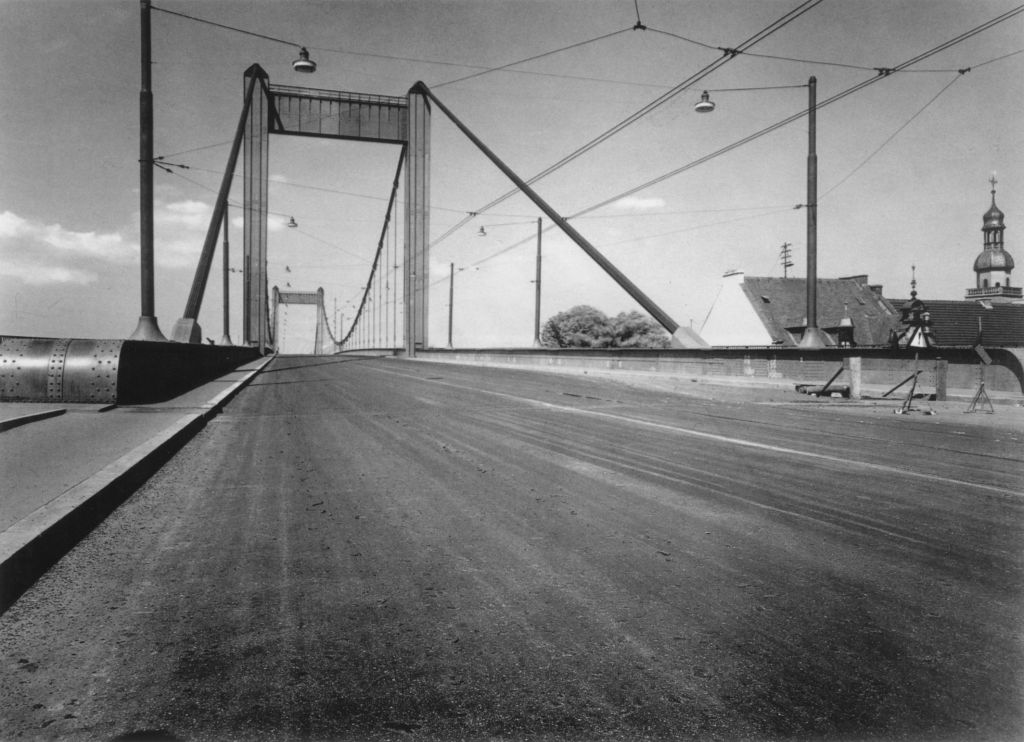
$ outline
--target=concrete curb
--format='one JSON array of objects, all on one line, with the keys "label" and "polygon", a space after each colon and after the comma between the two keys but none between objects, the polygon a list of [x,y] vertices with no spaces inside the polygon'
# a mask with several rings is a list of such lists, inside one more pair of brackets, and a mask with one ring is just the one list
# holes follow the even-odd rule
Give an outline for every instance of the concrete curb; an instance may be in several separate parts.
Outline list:
[{"label": "concrete curb", "polygon": [[172,456],[204,427],[208,420],[255,378],[273,358],[269,357],[203,406],[201,412],[184,415],[169,427],[79,484],[39,508],[0,534],[0,614],[4,611],[54,564],[130,496]]},{"label": "concrete curb", "polygon": [[66,413],[67,409],[56,409],[43,412],[29,414],[6,420],[0,421],[0,433],[23,425],[61,415]]}]

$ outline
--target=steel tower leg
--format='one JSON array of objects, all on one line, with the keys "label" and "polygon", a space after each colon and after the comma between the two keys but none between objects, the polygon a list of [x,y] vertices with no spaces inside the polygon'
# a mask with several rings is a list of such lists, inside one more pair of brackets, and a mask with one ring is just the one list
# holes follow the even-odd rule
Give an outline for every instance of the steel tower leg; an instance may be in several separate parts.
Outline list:
[{"label": "steel tower leg", "polygon": [[243,343],[256,346],[263,352],[269,344],[267,293],[267,252],[269,117],[271,103],[267,86],[267,73],[258,65],[253,65],[244,73],[247,80],[251,77],[259,78],[248,113],[243,143],[243,171],[244,185],[243,208],[243,303]]},{"label": "steel tower leg", "polygon": [[405,338],[404,343],[407,355],[413,358],[418,350],[427,347],[428,337],[429,236],[430,107],[425,95],[415,88],[409,92],[409,146],[406,170],[406,219],[404,257]]}]

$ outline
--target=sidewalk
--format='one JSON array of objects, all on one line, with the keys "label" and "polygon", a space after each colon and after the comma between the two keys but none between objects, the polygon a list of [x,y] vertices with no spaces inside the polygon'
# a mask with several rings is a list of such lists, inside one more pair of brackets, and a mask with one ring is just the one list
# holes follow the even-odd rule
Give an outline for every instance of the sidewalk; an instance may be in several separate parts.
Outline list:
[{"label": "sidewalk", "polygon": [[131,492],[154,471],[272,359],[263,357],[172,400],[151,405],[127,406],[32,403],[0,403],[0,463],[5,488],[0,503],[0,611]]},{"label": "sidewalk", "polygon": [[122,407],[107,405],[31,403],[0,403],[0,425],[19,418],[64,410],[63,414],[37,420],[0,432],[0,460],[2,467],[5,493],[0,505],[0,532],[38,508],[80,483],[159,433],[184,415],[199,413],[219,395],[265,361],[260,360],[166,402],[134,407]]}]

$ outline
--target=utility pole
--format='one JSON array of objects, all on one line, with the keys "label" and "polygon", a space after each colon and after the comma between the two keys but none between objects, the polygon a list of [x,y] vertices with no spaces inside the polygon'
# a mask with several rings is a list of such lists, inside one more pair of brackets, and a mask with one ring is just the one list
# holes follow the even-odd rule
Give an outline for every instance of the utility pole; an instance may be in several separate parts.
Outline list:
[{"label": "utility pole", "polygon": [[540,328],[542,264],[542,218],[537,218],[537,243],[535,277],[535,310],[534,333],[534,347],[541,347]]},{"label": "utility pole", "polygon": [[808,84],[809,93],[808,112],[807,202],[805,206],[807,219],[807,233],[806,304],[807,324],[798,347],[806,349],[818,349],[826,347],[826,335],[817,326],[817,166],[816,143],[816,77],[810,76]]},{"label": "utility pole", "polygon": [[223,335],[219,345],[229,346],[233,345],[229,332],[229,275],[230,271],[229,262],[229,237],[228,233],[229,217],[227,208],[225,207],[223,219],[223,312]]},{"label": "utility pole", "polygon": [[454,287],[454,263],[450,263],[449,299],[448,333],[448,341],[447,345],[448,349],[453,349],[453,309]]},{"label": "utility pole", "polygon": [[141,311],[137,326],[130,339],[150,341],[167,341],[159,328],[155,314],[154,273],[153,174],[153,98],[151,88],[151,57],[150,0],[140,0],[141,10],[141,74],[140,107],[140,241],[141,293]]},{"label": "utility pole", "polygon": [[788,268],[794,265],[791,259],[791,243],[785,242],[780,249],[780,259],[784,272],[784,278],[788,278]]}]

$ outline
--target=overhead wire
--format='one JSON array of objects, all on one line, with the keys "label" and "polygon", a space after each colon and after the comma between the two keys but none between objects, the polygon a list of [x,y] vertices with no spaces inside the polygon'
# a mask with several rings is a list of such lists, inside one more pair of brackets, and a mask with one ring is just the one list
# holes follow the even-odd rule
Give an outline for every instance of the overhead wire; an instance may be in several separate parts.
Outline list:
[{"label": "overhead wire", "polygon": [[247,30],[221,23],[212,21],[194,16],[181,12],[159,7],[155,5],[150,4],[151,9],[197,22],[205,24],[274,42],[303,49],[304,45],[291,41]]},{"label": "overhead wire", "polygon": [[458,78],[431,86],[435,89],[462,82],[494,72],[503,71],[515,66],[580,47],[610,38],[634,29],[630,27],[605,34],[583,41],[528,57],[496,67],[486,69]]},{"label": "overhead wire", "polygon": [[[604,200],[572,216],[576,217],[597,210],[626,197],[633,195],[740,147],[806,116],[808,111],[802,110],[739,140],[650,180]],[[880,73],[817,103],[816,109],[824,108],[888,77],[893,72],[900,71],[943,51],[1019,14],[1024,11],[1024,6],[1019,6],[901,63],[889,71]],[[964,68],[960,74],[965,74],[971,68]]]},{"label": "overhead wire", "polygon": [[[819,201],[838,188],[863,167],[928,108],[968,71],[1023,53],[1024,50],[1018,50],[960,70],[958,75],[949,82],[847,175],[819,196]],[[926,58],[989,28],[1024,11],[1024,5],[1001,16],[996,18],[904,63],[901,67],[914,61]],[[640,189],[633,189],[568,216],[566,219],[595,218],[607,218],[636,215],[604,215],[588,216],[591,212],[634,194]],[[789,206],[778,211],[745,217],[654,235],[649,235],[631,240],[611,244],[624,244],[629,242],[666,236],[745,219],[765,217],[791,210]],[[532,241],[531,235],[481,259],[472,263],[467,267],[475,267]],[[804,116],[807,112],[802,112],[755,134],[752,138],[765,134]],[[821,107],[865,87],[865,83],[860,83],[852,88],[828,99],[817,106]],[[696,161],[690,165],[702,164],[712,157],[725,153],[722,149]],[[727,151],[750,141],[749,137],[729,146]],[[543,230],[545,232],[555,229],[553,224]],[[779,87],[807,87],[805,85]],[[872,78],[869,82],[874,82],[879,78]],[[670,213],[691,213],[689,212],[666,212]]]},{"label": "overhead wire", "polygon": [[[823,0],[806,0],[801,4],[741,43],[734,49],[730,49],[717,59],[608,129],[525,182],[531,185],[565,166],[658,108],[709,74],[730,61],[743,50],[758,43],[798,18],[819,4]],[[431,246],[435,246],[469,222],[478,214],[485,212],[519,192],[519,188],[513,188],[487,204],[475,210],[468,216],[431,243]]]},{"label": "overhead wire", "polygon": [[[384,197],[363,194],[320,186],[270,178],[269,183],[290,187],[310,190],[371,200],[386,202],[388,199]],[[431,205],[430,210],[460,214],[467,214],[466,210]],[[196,172],[201,172],[222,175],[221,172],[213,169],[194,166],[185,166],[186,168]],[[495,216],[514,218],[522,215],[516,214],[495,214]],[[196,183],[209,191],[209,187]],[[232,178],[240,177],[236,172]],[[159,156],[156,160],[162,160]]]},{"label": "overhead wire", "polygon": [[964,76],[959,74],[940,89],[936,94],[874,150],[859,164],[844,177],[818,196],[819,202],[842,185],[861,169],[904,130],[954,84]]}]

